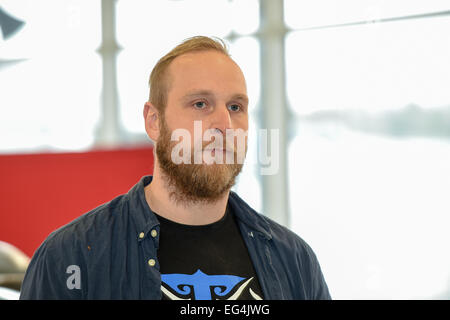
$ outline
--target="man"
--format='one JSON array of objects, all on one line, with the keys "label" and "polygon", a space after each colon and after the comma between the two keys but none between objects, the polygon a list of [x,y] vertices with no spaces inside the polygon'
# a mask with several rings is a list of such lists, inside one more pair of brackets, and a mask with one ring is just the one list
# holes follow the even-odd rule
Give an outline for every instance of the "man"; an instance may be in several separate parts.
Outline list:
[{"label": "man", "polygon": [[91,211],[51,234],[35,253],[25,276],[21,293],[22,299],[235,299],[331,299],[316,257],[310,247],[294,233],[254,211],[230,189],[241,169],[242,148],[237,148],[239,136],[233,133],[248,131],[248,102],[245,79],[239,67],[230,57],[223,42],[205,37],[194,37],[177,46],[157,63],[150,76],[150,98],[144,107],[145,128],[148,135],[155,143],[155,162],[153,176],[146,176],[127,193]]}]

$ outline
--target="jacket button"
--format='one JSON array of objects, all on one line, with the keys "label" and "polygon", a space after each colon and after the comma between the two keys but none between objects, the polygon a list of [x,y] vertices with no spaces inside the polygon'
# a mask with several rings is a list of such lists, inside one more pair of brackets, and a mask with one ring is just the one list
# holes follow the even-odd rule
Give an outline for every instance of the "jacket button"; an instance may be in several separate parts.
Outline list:
[{"label": "jacket button", "polygon": [[148,262],[149,266],[154,267],[156,263],[157,262],[153,259],[149,259]]},{"label": "jacket button", "polygon": [[157,232],[154,228],[152,231],[151,229],[151,235],[154,239],[157,235]]},{"label": "jacket button", "polygon": [[139,234],[139,238],[142,239],[143,239],[145,235],[144,232],[142,232]]}]

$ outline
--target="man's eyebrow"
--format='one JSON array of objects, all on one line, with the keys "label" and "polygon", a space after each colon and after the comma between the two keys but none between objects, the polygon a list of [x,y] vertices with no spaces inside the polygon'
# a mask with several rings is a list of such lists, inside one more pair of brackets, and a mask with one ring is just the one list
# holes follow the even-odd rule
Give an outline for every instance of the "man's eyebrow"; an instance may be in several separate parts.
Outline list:
[{"label": "man's eyebrow", "polygon": [[[199,96],[214,96],[214,94],[212,91],[206,90],[194,90],[187,93],[182,97],[184,99]],[[238,93],[231,96],[231,100],[240,100],[243,102],[248,104],[248,102],[249,100],[247,95],[243,93]]]},{"label": "man's eyebrow", "polygon": [[237,95],[233,95],[232,98],[234,100],[240,100],[244,103],[248,104],[249,103],[249,99],[247,95],[245,94],[235,94]]}]

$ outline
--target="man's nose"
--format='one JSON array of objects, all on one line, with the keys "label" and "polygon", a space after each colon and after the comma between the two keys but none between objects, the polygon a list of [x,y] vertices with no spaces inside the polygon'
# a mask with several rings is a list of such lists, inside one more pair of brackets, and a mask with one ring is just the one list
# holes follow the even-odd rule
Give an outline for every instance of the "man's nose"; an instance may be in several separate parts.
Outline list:
[{"label": "man's nose", "polygon": [[209,127],[211,129],[213,129],[220,130],[223,135],[225,135],[227,129],[232,129],[232,125],[231,116],[229,111],[226,105],[219,105],[221,106],[216,107],[212,115],[211,116],[211,121]]}]

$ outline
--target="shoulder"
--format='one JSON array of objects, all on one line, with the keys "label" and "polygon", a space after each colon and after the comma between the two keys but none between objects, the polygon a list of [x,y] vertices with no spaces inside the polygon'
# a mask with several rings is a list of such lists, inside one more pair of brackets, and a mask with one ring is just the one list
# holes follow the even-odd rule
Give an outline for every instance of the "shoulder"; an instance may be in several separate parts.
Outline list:
[{"label": "shoulder", "polygon": [[67,280],[71,273],[77,271],[86,274],[87,264],[92,262],[91,246],[101,248],[103,252],[110,244],[108,240],[111,236],[114,226],[121,218],[122,208],[127,204],[123,196],[119,196],[113,200],[98,207],[86,213],[69,223],[54,231],[46,238],[35,252],[27,269],[21,291],[21,299],[81,299],[87,286],[86,277],[82,278],[81,290],[70,290]]},{"label": "shoulder", "polygon": [[235,212],[239,218],[249,225],[253,226],[275,241],[297,246],[301,248],[310,249],[307,243],[293,231],[270,218],[256,211],[250,206],[240,197],[236,193],[232,192],[230,194],[230,200]]},{"label": "shoulder", "polygon": [[313,250],[309,244],[299,235],[287,227],[282,225],[268,217],[257,212],[258,211],[253,210],[253,214],[258,218],[266,222],[269,228],[272,241],[277,249],[287,253],[292,256],[294,254],[303,262],[307,261],[310,263],[317,263],[317,259],[315,254]]},{"label": "shoulder", "polygon": [[115,224],[126,218],[127,194],[121,195],[108,202],[101,205],[87,212],[65,225],[52,232],[46,239],[43,244],[51,250],[65,249],[79,245],[81,243],[87,243],[91,240],[95,240],[106,237],[109,232],[111,232]]},{"label": "shoulder", "polygon": [[249,225],[256,227],[258,229],[277,244],[283,247],[290,248],[291,250],[295,248],[306,254],[312,253],[311,247],[297,234],[288,228],[282,225],[270,218],[256,211],[235,193],[231,191],[230,198],[235,208],[238,208],[240,218]]}]

